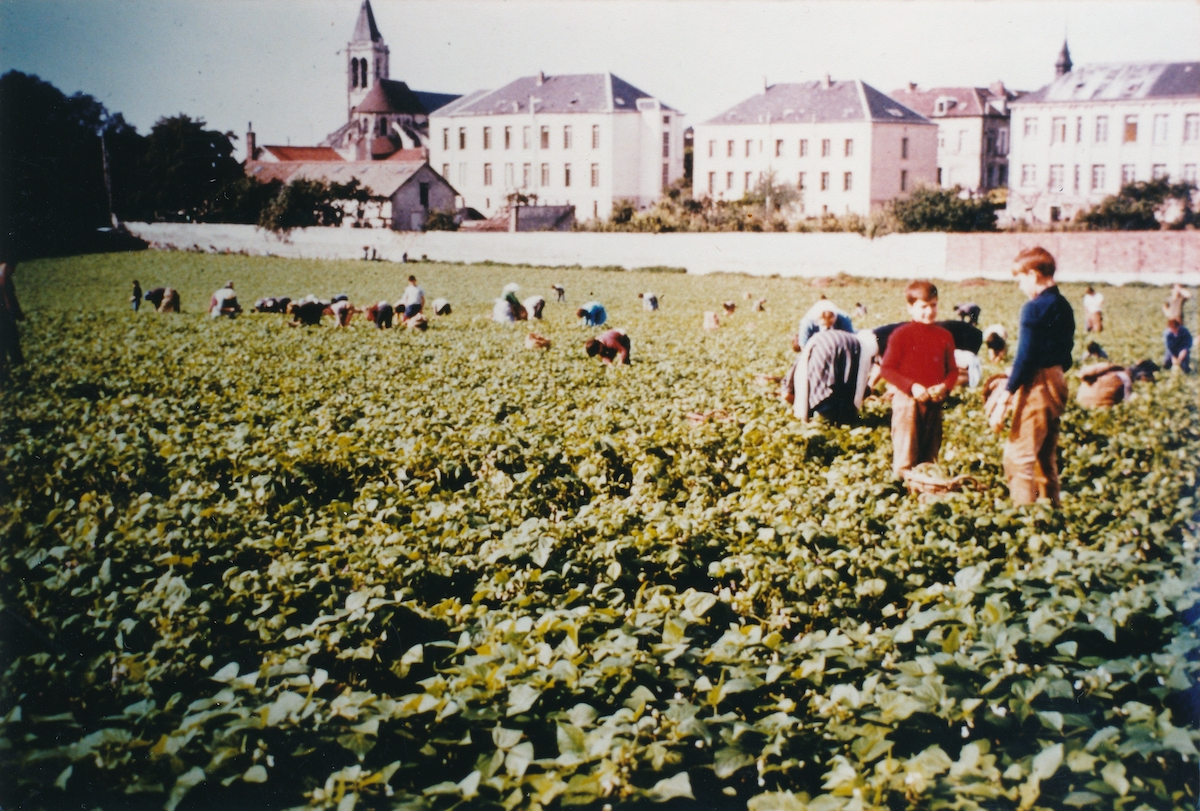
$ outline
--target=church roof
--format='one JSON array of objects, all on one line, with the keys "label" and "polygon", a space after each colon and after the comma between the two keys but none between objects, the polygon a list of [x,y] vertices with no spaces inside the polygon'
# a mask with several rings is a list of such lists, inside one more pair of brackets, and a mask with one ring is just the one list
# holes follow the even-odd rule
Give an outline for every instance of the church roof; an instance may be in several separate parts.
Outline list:
[{"label": "church roof", "polygon": [[1013,104],[1134,100],[1164,98],[1200,98],[1200,62],[1178,63],[1117,63],[1086,65],[1061,76],[1045,87],[1019,98]]},{"label": "church roof", "polygon": [[429,165],[423,160],[410,161],[387,160],[383,161],[350,162],[302,161],[274,163],[253,162],[247,165],[247,175],[265,183],[276,180],[285,184],[297,179],[319,180],[329,184],[346,183],[355,179],[373,195],[390,197],[410,180],[423,167]]},{"label": "church roof", "polygon": [[427,111],[420,98],[402,81],[380,79],[369,91],[355,109],[358,113],[426,115]]},{"label": "church roof", "polygon": [[461,98],[461,95],[457,94],[436,93],[423,91],[413,91],[413,92],[425,109],[427,113],[431,113]]},{"label": "church roof", "polygon": [[332,148],[319,146],[315,147],[271,146],[261,146],[262,150],[268,152],[279,161],[343,161],[342,157]]},{"label": "church roof", "polygon": [[711,125],[759,123],[818,123],[856,121],[873,121],[897,123],[930,123],[922,115],[859,80],[819,81],[770,85],[763,93],[745,100],[704,123]]},{"label": "church roof", "polygon": [[363,0],[351,42],[382,42],[382,37],[377,27],[369,0]]},{"label": "church roof", "polygon": [[[610,73],[547,76],[539,74],[520,78],[494,91],[480,91],[438,111],[439,115],[470,116],[529,112],[531,97],[537,113],[592,113],[636,111],[638,100],[653,97]],[[672,108],[662,104],[662,109],[674,112]]]}]

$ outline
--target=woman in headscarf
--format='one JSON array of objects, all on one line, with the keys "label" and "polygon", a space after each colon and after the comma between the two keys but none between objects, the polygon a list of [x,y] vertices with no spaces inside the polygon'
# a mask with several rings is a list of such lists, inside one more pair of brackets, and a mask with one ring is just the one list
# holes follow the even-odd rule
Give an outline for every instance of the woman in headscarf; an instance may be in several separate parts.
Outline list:
[{"label": "woman in headscarf", "polygon": [[845,424],[856,422],[862,404],[873,360],[878,353],[878,345],[872,332],[865,329],[856,334],[836,329],[826,329],[816,332],[807,343],[783,382],[783,398],[793,404],[796,417],[805,421],[817,414],[834,423]]},{"label": "woman in headscarf", "polygon": [[804,347],[812,336],[823,330],[836,330],[853,333],[854,329],[851,319],[847,314],[838,308],[823,296],[806,312],[801,321],[793,343],[794,350],[799,351]]}]

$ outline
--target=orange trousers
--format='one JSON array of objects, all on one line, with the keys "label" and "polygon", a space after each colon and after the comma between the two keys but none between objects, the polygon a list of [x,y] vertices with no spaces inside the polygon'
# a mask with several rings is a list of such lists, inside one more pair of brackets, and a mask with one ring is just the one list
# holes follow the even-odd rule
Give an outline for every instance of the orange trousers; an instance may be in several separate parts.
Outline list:
[{"label": "orange trousers", "polygon": [[1018,389],[1013,400],[1013,422],[1003,453],[1003,464],[1012,502],[1017,505],[1030,504],[1044,497],[1055,505],[1059,504],[1060,492],[1056,454],[1061,416],[1065,410],[1068,394],[1065,376],[1062,367],[1052,367],[1038,371],[1030,383]]},{"label": "orange trousers", "polygon": [[943,430],[942,421],[942,404],[933,402],[919,402],[892,386],[892,413],[893,471],[897,476],[902,471],[926,462],[936,463],[942,441]]}]

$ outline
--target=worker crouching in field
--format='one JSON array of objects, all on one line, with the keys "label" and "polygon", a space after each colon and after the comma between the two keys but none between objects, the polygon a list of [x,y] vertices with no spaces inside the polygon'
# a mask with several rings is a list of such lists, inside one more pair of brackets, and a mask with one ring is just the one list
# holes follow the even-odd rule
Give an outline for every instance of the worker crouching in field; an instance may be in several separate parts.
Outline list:
[{"label": "worker crouching in field", "polygon": [[210,301],[209,313],[212,318],[224,317],[233,318],[243,311],[238,301],[233,282],[229,281],[223,287],[212,294]]},{"label": "worker crouching in field", "polygon": [[379,329],[389,329],[393,327],[394,307],[390,303],[385,300],[369,306],[364,310],[366,319],[374,324]]},{"label": "worker crouching in field", "polygon": [[866,330],[856,334],[831,329],[815,333],[808,341],[783,381],[781,395],[784,400],[792,404],[795,416],[805,422],[817,414],[827,421],[839,424],[851,424],[857,420],[873,361],[878,352],[878,344],[873,334]]},{"label": "worker crouching in field", "polygon": [[163,291],[160,304],[157,305],[157,312],[162,313],[181,313],[181,301],[179,292],[175,288],[165,287]]},{"label": "worker crouching in field", "polygon": [[827,330],[835,330],[853,333],[854,328],[850,317],[839,309],[830,301],[822,296],[805,314],[801,319],[796,336],[793,341],[793,347],[795,351],[800,351],[806,344],[810,338],[819,332]]},{"label": "worker crouching in field", "polygon": [[1182,324],[1180,319],[1172,318],[1167,321],[1167,327],[1163,334],[1165,350],[1165,357],[1162,365],[1164,369],[1177,369],[1185,373],[1190,373],[1190,353],[1193,343],[1193,339],[1189,331]]},{"label": "worker crouching in field", "polygon": [[525,307],[516,297],[516,292],[520,289],[518,284],[510,283],[503,288],[502,297],[495,301],[492,314],[492,320],[498,323],[511,325],[517,321],[528,321],[528,313]]},{"label": "worker crouching in field", "polygon": [[587,341],[584,346],[586,354],[590,357],[599,356],[604,363],[612,364],[618,360],[623,365],[629,365],[631,344],[630,339],[622,329],[611,329]]},{"label": "worker crouching in field", "polygon": [[1008,409],[1013,412],[1012,426],[1004,450],[1004,469],[1013,504],[1024,505],[1045,498],[1057,506],[1060,496],[1056,452],[1060,421],[1068,396],[1065,373],[1071,366],[1075,327],[1073,309],[1057,288],[1054,278],[1056,264],[1052,255],[1040,246],[1020,251],[1016,258],[1013,272],[1020,290],[1030,299],[1021,309],[1017,349],[1011,374],[996,407],[988,409],[988,420],[997,433],[1003,430]]},{"label": "worker crouching in field", "polygon": [[322,317],[330,305],[311,296],[307,296],[304,300],[289,303],[287,312],[293,317],[287,324],[291,327],[308,326],[315,326],[320,325]]},{"label": "worker crouching in field", "polygon": [[576,316],[582,320],[581,323],[583,327],[593,328],[604,324],[607,319],[607,314],[603,304],[593,301],[585,304],[576,311]]},{"label": "worker crouching in field", "polygon": [[889,336],[880,371],[892,394],[893,473],[899,476],[919,464],[937,462],[942,440],[942,404],[958,381],[959,371],[954,357],[955,341],[950,332],[936,323],[938,296],[936,287],[927,281],[914,281],[907,286],[904,293],[912,321],[899,327]]}]

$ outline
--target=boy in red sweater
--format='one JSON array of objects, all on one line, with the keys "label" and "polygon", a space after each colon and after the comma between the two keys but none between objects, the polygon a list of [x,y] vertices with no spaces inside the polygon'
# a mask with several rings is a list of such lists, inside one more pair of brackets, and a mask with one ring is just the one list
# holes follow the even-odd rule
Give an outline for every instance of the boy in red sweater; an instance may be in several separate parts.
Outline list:
[{"label": "boy in red sweater", "polygon": [[897,476],[918,464],[937,460],[942,438],[942,404],[957,381],[958,373],[954,358],[955,341],[949,331],[936,325],[938,294],[936,287],[927,281],[914,281],[905,288],[905,296],[912,321],[896,329],[889,337],[881,371],[893,392],[892,407],[893,469]]}]

